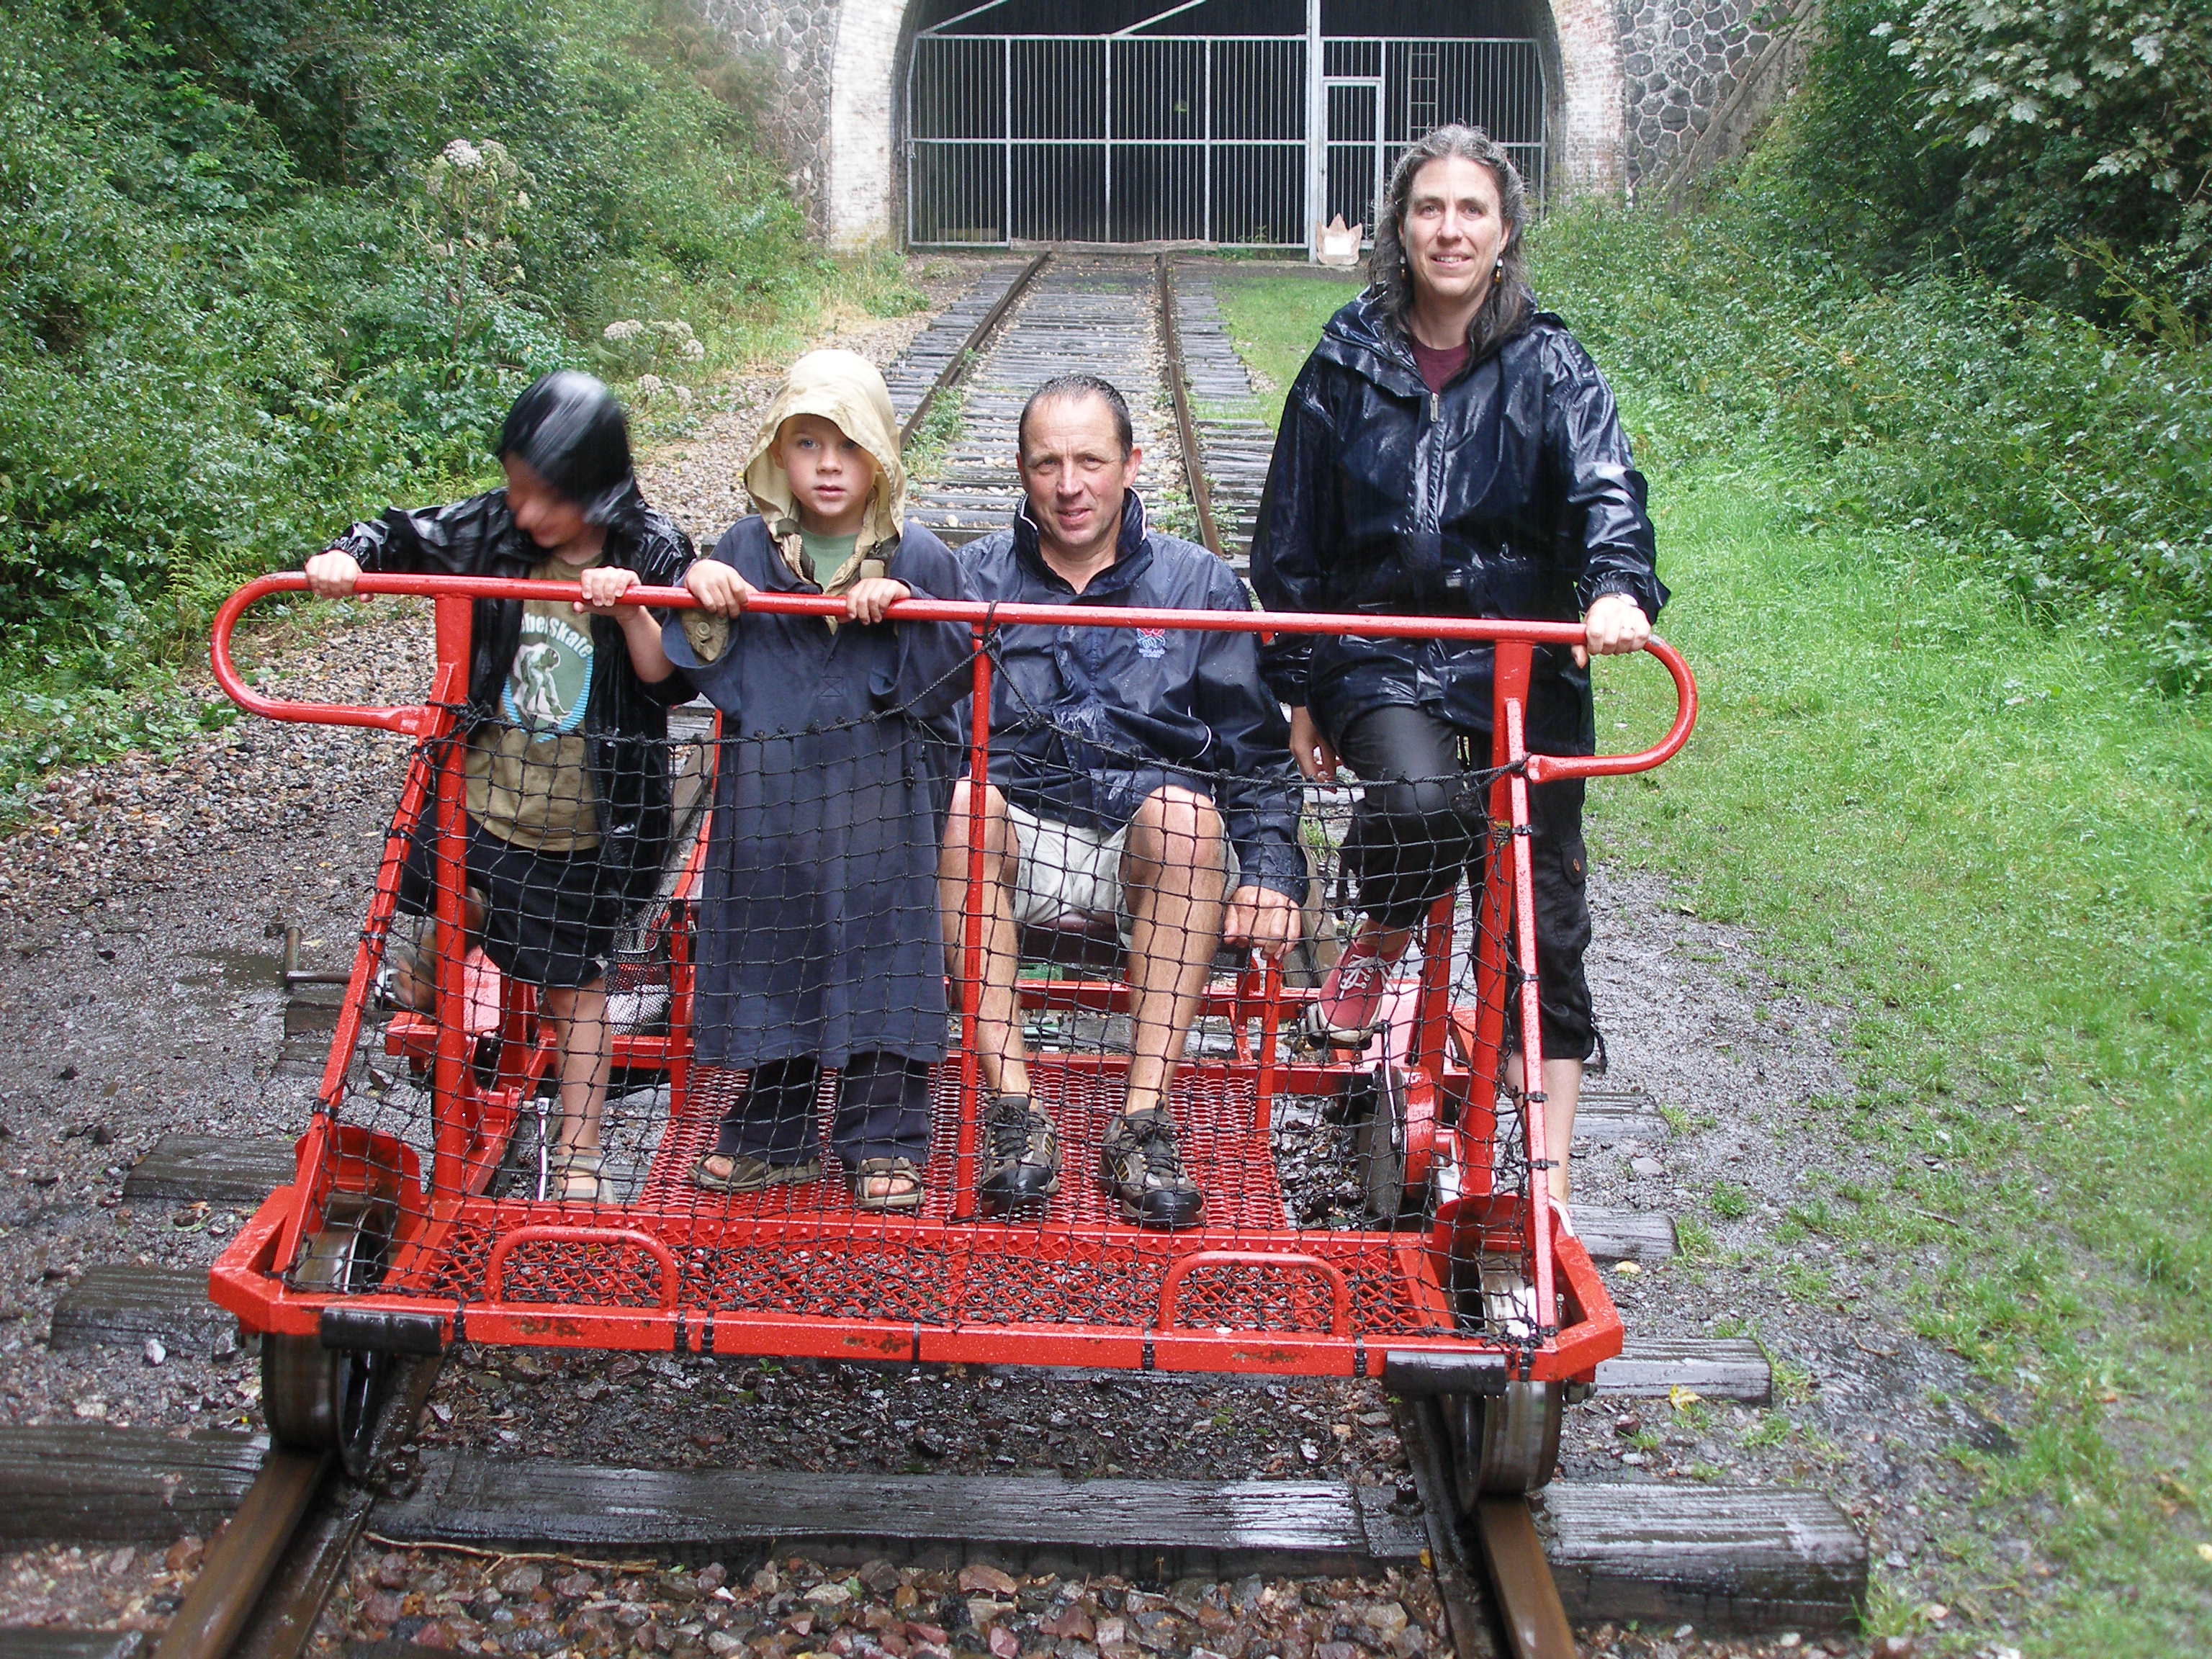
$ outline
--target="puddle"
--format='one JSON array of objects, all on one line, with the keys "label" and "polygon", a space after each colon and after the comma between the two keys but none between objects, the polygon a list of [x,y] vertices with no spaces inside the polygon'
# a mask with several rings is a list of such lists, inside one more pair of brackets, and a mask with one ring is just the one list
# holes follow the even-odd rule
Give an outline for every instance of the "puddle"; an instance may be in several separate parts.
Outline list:
[{"label": "puddle", "polygon": [[197,972],[175,975],[175,982],[180,987],[196,990],[282,989],[281,957],[275,951],[264,950],[247,951],[216,948],[194,950],[185,953],[189,958],[211,964],[209,968]]}]

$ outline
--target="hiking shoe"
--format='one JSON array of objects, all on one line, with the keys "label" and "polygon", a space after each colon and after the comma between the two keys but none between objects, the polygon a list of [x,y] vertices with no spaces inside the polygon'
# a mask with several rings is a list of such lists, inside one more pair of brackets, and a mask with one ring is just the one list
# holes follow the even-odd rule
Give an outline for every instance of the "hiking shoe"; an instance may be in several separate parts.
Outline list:
[{"label": "hiking shoe", "polygon": [[982,1172],[978,1183],[978,1194],[988,1206],[997,1210],[1046,1198],[1059,1191],[1060,1161],[1055,1131],[1048,1117],[1025,1095],[1001,1094],[986,1109],[983,1118]]},{"label": "hiking shoe", "polygon": [[1172,1230],[1196,1226],[1203,1218],[1203,1194],[1183,1169],[1176,1146],[1174,1127],[1167,1110],[1157,1109],[1120,1115],[1102,1139],[1098,1177],[1127,1219],[1145,1226]]},{"label": "hiking shoe", "polygon": [[1381,956],[1372,931],[1357,934],[1325,979],[1317,1000],[1307,1009],[1306,1030],[1312,1042],[1348,1046],[1362,1046],[1382,1024],[1384,996],[1392,965]]}]

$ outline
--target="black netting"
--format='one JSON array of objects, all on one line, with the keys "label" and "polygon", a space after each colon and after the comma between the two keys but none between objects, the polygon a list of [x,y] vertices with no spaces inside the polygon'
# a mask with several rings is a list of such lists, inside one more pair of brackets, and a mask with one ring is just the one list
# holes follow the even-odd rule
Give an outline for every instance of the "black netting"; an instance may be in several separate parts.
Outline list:
[{"label": "black netting", "polygon": [[[416,745],[363,937],[371,988],[321,1103],[333,1125],[322,1206],[379,1193],[399,1231],[379,1291],[444,1305],[501,1300],[647,1310],[674,1299],[692,1318],[752,1315],[1131,1331],[1304,1334],[1372,1343],[1455,1333],[1522,1346],[1542,1340],[1524,1218],[1531,1170],[1523,1116],[1499,1060],[1522,1044],[1510,854],[1530,839],[1491,810],[1509,775],[1464,753],[1444,773],[1372,782],[1238,777],[1159,762],[1097,728],[1022,703],[993,743],[987,790],[972,787],[965,645],[920,684],[878,689],[864,712],[764,729],[755,711],[674,710],[665,738],[616,740],[448,709],[453,730]],[[1168,1133],[1137,1133],[1131,1106],[1164,1109]],[[1237,929],[1280,946],[1261,962]]]}]

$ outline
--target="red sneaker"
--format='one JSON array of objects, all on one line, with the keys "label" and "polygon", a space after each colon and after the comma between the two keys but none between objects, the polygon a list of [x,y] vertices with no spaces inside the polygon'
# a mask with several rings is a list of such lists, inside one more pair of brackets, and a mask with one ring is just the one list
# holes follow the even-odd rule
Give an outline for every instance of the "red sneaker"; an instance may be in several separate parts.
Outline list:
[{"label": "red sneaker", "polygon": [[1358,933],[1325,979],[1317,1000],[1308,1008],[1306,1030],[1312,1041],[1343,1046],[1362,1046],[1382,1024],[1384,997],[1392,965],[1382,959],[1372,932]]}]

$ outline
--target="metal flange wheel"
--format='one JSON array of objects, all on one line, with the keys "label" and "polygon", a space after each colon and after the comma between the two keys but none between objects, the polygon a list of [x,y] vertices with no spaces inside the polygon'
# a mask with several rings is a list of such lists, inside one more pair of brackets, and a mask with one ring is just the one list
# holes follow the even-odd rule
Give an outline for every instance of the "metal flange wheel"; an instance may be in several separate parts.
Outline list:
[{"label": "metal flange wheel", "polygon": [[[1462,1510],[1471,1510],[1482,1496],[1530,1493],[1548,1484],[1556,1470],[1564,1407],[1564,1387],[1556,1382],[1508,1382],[1501,1394],[1452,1396],[1445,1403],[1458,1498]],[[1480,1282],[1462,1293],[1467,1314],[1494,1334],[1524,1333],[1534,1325],[1534,1290],[1522,1278],[1517,1259],[1487,1256],[1480,1264]]]},{"label": "metal flange wheel", "polygon": [[[271,1437],[278,1445],[310,1451],[335,1450],[350,1474],[362,1468],[389,1366],[384,1355],[325,1347],[317,1335],[271,1334],[264,1338],[262,1354],[263,1404]],[[373,1287],[384,1274],[386,1237],[368,1211],[334,1211],[324,1227],[312,1237],[293,1279],[302,1291],[359,1294]]]}]

